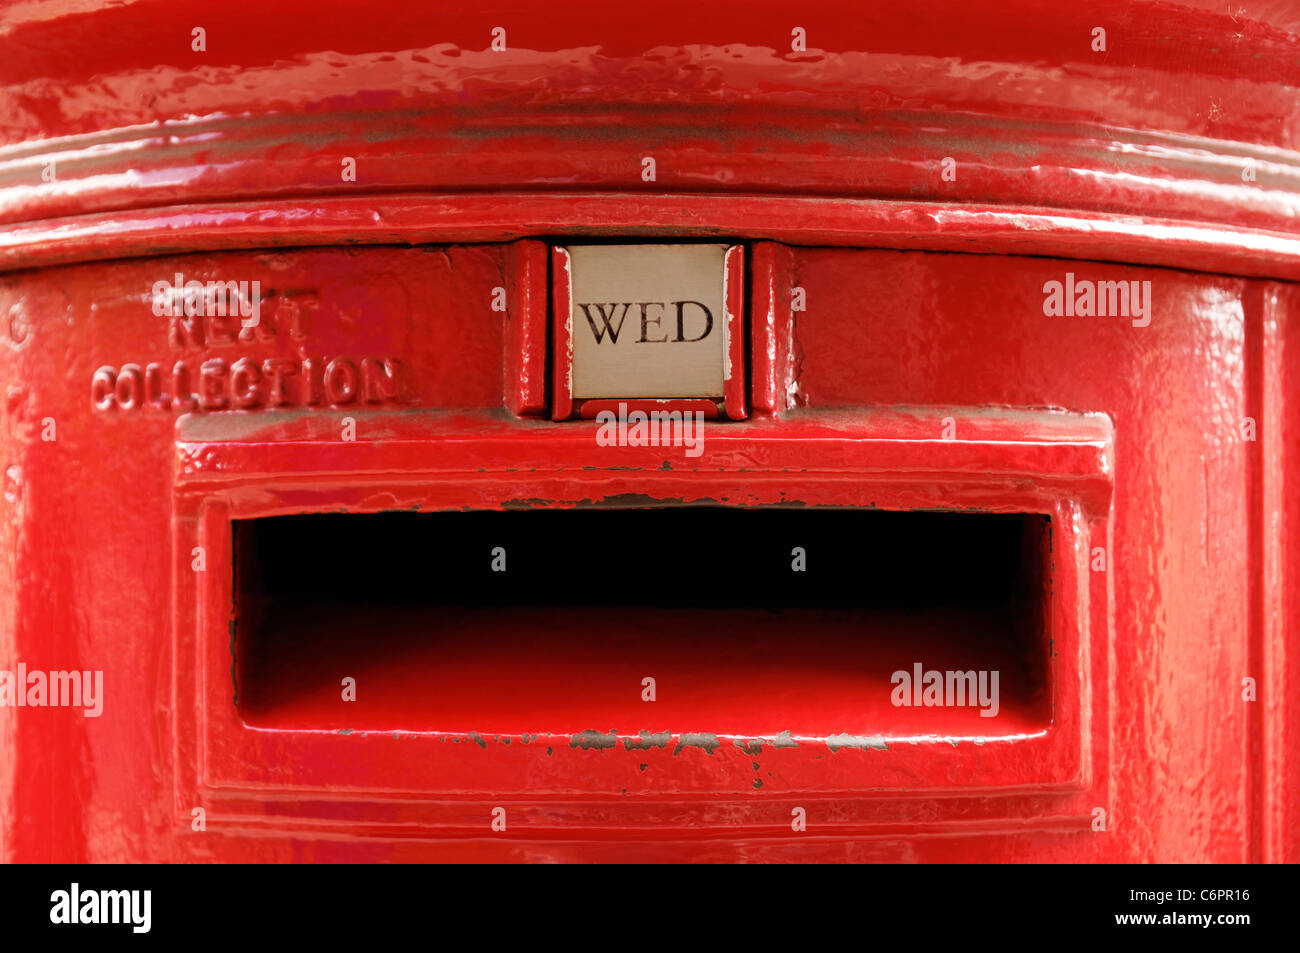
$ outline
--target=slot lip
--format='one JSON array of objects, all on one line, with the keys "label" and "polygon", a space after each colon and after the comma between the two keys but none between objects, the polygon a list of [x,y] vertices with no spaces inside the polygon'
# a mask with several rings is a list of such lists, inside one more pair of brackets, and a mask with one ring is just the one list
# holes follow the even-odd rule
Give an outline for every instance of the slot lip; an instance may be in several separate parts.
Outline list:
[{"label": "slot lip", "polygon": [[[319,482],[323,473],[340,482],[395,479],[491,478],[518,472],[570,472],[576,479],[602,481],[614,470],[640,473],[640,479],[680,484],[685,472],[694,480],[728,468],[755,474],[863,475],[915,482],[934,480],[976,486],[1007,480],[1030,481],[1050,500],[1066,494],[1085,503],[1092,514],[1108,510],[1113,488],[1114,427],[1108,415],[1049,410],[930,406],[878,408],[862,411],[807,411],[776,418],[758,416],[711,429],[699,460],[677,459],[660,447],[602,448],[595,443],[595,422],[505,419],[501,414],[434,411],[262,412],[256,415],[183,415],[176,421],[175,480],[179,490],[221,489],[273,474],[279,486]],[[350,443],[338,440],[339,424],[346,415],[357,419],[359,439]],[[958,436],[950,441],[939,436],[950,419]]]},{"label": "slot lip", "polygon": [[[442,734],[347,735],[334,731],[256,728],[243,724],[232,702],[230,683],[231,581],[220,572],[194,573],[189,566],[193,545],[205,545],[209,566],[230,565],[230,520],[330,510],[372,513],[397,508],[690,504],[843,506],[1046,514],[1052,519],[1054,558],[1052,686],[1058,695],[1052,726],[1039,736],[982,744],[910,738],[884,751],[864,745],[761,746],[760,764],[781,777],[755,792],[743,739],[720,738],[718,750],[650,751],[648,758],[664,758],[659,792],[635,794],[668,819],[674,804],[691,804],[687,826],[706,828],[713,813],[731,804],[739,823],[761,824],[773,801],[843,799],[850,806],[837,829],[882,837],[900,803],[934,802],[937,813],[917,831],[939,834],[967,823],[1028,829],[1087,830],[1092,805],[1107,803],[1094,782],[1109,756],[1105,684],[1110,622],[1110,575],[1087,571],[1091,545],[1110,546],[1113,431],[1106,415],[998,409],[895,408],[865,413],[804,414],[729,424],[711,436],[712,470],[661,470],[651,453],[643,470],[587,469],[569,456],[597,449],[568,425],[465,414],[378,415],[397,432],[382,441],[339,443],[327,414],[180,419],[176,449],[173,693],[177,823],[187,828],[191,807],[206,803],[223,823],[260,830],[331,831],[330,811],[363,813],[373,836],[421,837],[456,827],[451,807],[492,797],[561,806],[575,821],[618,836],[605,804],[642,776],[624,742],[641,731],[669,728],[680,738],[709,728],[695,725],[583,726],[572,731],[615,729],[618,753],[550,743],[523,744]],[[970,439],[942,442],[923,437],[924,429],[949,415]],[[552,815],[535,819],[539,836],[563,836],[564,823]],[[276,765],[286,759],[300,769],[291,784]],[[384,812],[392,804],[404,805],[400,823]],[[945,778],[942,765],[961,768]]]}]

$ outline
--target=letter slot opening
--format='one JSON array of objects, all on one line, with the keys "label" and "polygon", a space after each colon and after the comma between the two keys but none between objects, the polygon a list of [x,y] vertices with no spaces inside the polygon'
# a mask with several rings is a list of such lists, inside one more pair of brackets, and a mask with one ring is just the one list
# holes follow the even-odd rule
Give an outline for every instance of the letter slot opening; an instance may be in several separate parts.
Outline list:
[{"label": "letter slot opening", "polygon": [[[791,731],[796,738],[845,734],[887,738],[1040,734],[1051,724],[1052,642],[1051,522],[1043,515],[673,505],[655,507],[275,516],[234,522],[235,705],[249,726],[285,729],[440,732],[506,736],[646,729],[752,736]],[[646,678],[654,679],[654,701],[646,701]]]}]

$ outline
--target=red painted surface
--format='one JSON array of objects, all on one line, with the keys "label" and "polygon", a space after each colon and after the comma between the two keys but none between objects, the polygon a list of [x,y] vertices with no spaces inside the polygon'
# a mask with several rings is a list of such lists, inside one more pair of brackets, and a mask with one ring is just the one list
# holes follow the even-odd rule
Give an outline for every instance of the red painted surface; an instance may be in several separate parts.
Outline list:
[{"label": "red painted surface", "polygon": [[744,320],[745,278],[745,261],[744,248],[738,245],[727,248],[724,265],[725,280],[724,287],[727,333],[726,369],[724,387],[724,407],[727,417],[733,420],[743,420],[747,415],[748,397],[748,385],[745,371],[747,354],[746,339],[746,324]]},{"label": "red painted surface", "polygon": [[552,418],[558,420],[565,420],[573,414],[573,302],[572,261],[568,249],[557,245],[551,252],[551,289],[552,353]]},{"label": "red painted surface", "polygon": [[[1297,124],[1300,14],[1283,2],[1234,13],[1215,3],[1102,3],[1079,13],[1028,1],[987,7],[934,3],[923,27],[908,8],[666,7],[649,18],[600,4],[433,13],[383,2],[346,19],[318,7],[136,3],[100,10],[12,3],[0,12],[0,385],[0,668],[103,670],[104,715],[63,708],[0,708],[0,857],[7,860],[819,859],[850,860],[1295,861],[1300,855],[1300,653],[1296,653],[1300,357]],[[323,619],[318,653],[269,669],[309,683],[290,698],[238,707],[232,692],[232,520],[298,513],[571,507],[599,503],[841,506],[1043,514],[1052,520],[1047,719],[1031,704],[980,733],[944,709],[895,710],[878,693],[898,645],[951,633],[957,622],[864,618],[817,642],[803,668],[771,639],[751,657],[730,658],[723,632],[686,619],[699,652],[660,660],[661,701],[641,702],[638,663],[621,695],[609,664],[574,665],[584,634],[554,615],[495,624],[449,655],[431,654],[416,623],[384,630],[411,652],[385,668],[364,613]],[[727,240],[748,246],[748,420],[709,422],[698,459],[673,448],[598,446],[592,421],[547,420],[547,245],[590,236]],[[181,272],[187,279],[261,282],[262,324],[241,332],[238,319],[188,323],[153,314],[151,288]],[[1044,315],[1045,282],[1151,281],[1151,319]],[[882,658],[860,683],[834,667],[859,630]],[[367,701],[343,702],[323,682],[357,665]],[[298,556],[337,569],[368,554],[325,549]],[[609,613],[580,616],[593,634],[622,624]],[[808,52],[789,52],[792,27],[807,29]],[[1107,54],[1089,49],[1096,25],[1108,29]],[[644,155],[656,157],[657,182],[640,179]],[[489,828],[495,806],[508,809],[507,831]],[[189,48],[197,25],[207,28],[207,52]],[[807,810],[807,832],[791,830],[792,808]],[[341,180],[343,157],[357,159],[357,181]],[[791,615],[791,644],[814,623]],[[503,671],[475,643],[513,660]],[[509,49],[488,49],[499,24]]]},{"label": "red painted surface", "polygon": [[499,303],[507,323],[507,340],[504,358],[505,407],[518,416],[544,416],[547,412],[548,311],[550,294],[548,265],[549,251],[545,244],[535,241],[520,241],[512,245],[507,266],[513,282],[509,288],[496,286],[507,294]]}]

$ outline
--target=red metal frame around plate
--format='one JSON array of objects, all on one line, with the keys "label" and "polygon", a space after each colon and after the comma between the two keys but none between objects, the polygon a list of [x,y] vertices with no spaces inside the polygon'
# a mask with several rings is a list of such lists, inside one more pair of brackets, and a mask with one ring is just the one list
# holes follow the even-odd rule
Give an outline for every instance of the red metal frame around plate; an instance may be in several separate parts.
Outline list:
[{"label": "red metal frame around plate", "polygon": [[[723,278],[723,298],[725,309],[724,385],[722,394],[663,399],[627,398],[627,407],[653,406],[665,410],[698,410],[700,401],[711,397],[722,399],[717,401],[726,417],[732,420],[743,420],[747,415],[746,345],[744,312],[745,292],[745,250],[743,245],[729,245],[724,255]],[[551,350],[554,403],[551,419],[564,420],[572,416],[591,419],[602,409],[610,407],[617,411],[618,398],[603,398],[581,401],[575,410],[572,389],[573,338],[571,257],[563,245],[552,248],[552,288],[551,305],[553,346]],[[721,417],[716,406],[710,413],[710,417]]]}]

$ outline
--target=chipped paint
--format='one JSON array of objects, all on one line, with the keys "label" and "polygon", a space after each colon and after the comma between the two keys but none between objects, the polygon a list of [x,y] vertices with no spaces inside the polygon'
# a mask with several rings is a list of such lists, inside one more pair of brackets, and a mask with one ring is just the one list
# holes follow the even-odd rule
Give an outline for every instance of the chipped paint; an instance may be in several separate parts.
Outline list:
[{"label": "chipped paint", "polygon": [[843,734],[827,736],[826,743],[830,750],[834,753],[846,748],[861,749],[889,750],[883,736],[862,736]]},{"label": "chipped paint", "polygon": [[682,733],[673,752],[674,756],[678,755],[684,748],[701,748],[705,750],[711,755],[720,745],[716,735],[711,733]]},{"label": "chipped paint", "polygon": [[723,271],[722,294],[723,311],[722,332],[723,370],[724,385],[731,381],[733,371],[731,350],[732,326],[739,316],[733,313],[731,306],[731,297],[728,293],[730,278],[731,258],[730,249],[726,249],[723,255]]},{"label": "chipped paint", "polygon": [[617,742],[617,731],[610,731],[606,733],[588,729],[571,736],[570,743],[570,748],[595,749],[604,749],[616,747]]},{"label": "chipped paint", "polygon": [[565,388],[570,400],[573,393],[573,334],[574,320],[573,316],[574,302],[572,270],[572,259],[567,249],[558,246],[555,250],[562,263],[564,275],[562,279],[564,291],[568,298],[568,307],[564,322],[564,345]]},{"label": "chipped paint", "polygon": [[501,509],[506,510],[525,510],[537,508],[543,508],[551,506],[554,501],[536,498],[521,499],[516,499],[506,500],[501,503]]},{"label": "chipped paint", "polygon": [[748,739],[740,738],[734,739],[733,743],[745,753],[749,755],[757,755],[761,753],[763,745],[766,744],[775,749],[786,749],[799,747],[798,742],[792,738],[792,733],[789,729],[774,736],[757,737]]},{"label": "chipped paint", "polygon": [[625,739],[625,750],[647,750],[651,748],[666,748],[671,738],[671,731],[656,732],[641,730],[638,739]]}]

